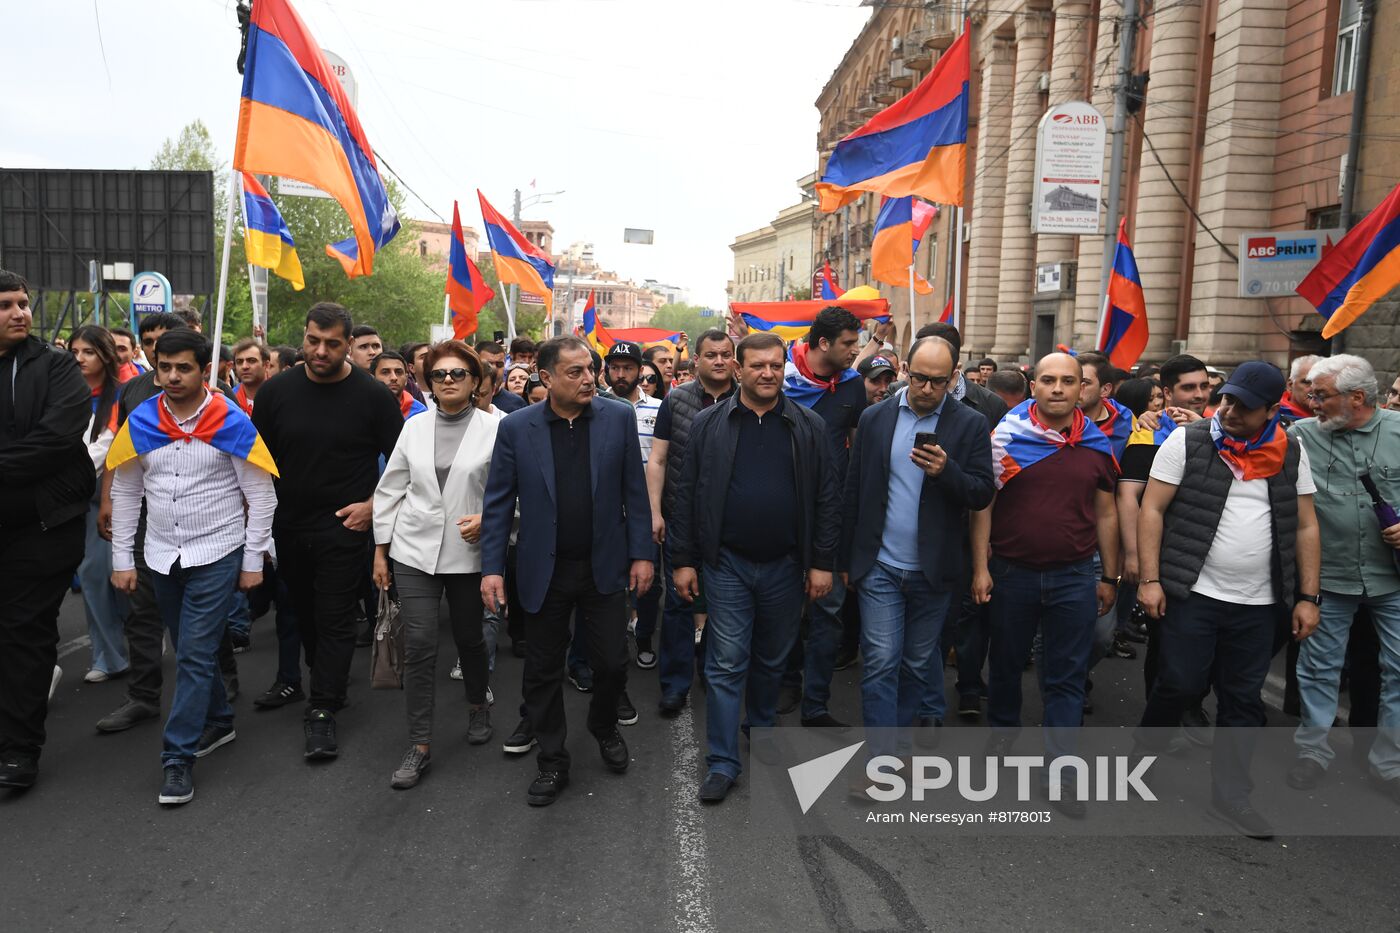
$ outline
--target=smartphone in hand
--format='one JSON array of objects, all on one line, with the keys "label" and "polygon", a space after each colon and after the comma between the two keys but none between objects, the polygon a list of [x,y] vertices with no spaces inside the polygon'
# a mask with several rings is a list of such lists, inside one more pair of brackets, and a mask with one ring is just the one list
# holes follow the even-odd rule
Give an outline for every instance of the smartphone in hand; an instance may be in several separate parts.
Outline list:
[{"label": "smartphone in hand", "polygon": [[935,432],[917,432],[914,443],[917,450],[926,446],[937,446],[937,436]]}]

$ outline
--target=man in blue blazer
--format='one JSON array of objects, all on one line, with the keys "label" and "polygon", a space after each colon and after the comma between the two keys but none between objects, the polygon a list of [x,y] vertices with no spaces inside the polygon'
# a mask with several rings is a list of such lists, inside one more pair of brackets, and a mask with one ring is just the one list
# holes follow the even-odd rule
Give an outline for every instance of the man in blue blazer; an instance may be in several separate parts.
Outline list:
[{"label": "man in blue blazer", "polygon": [[618,774],[628,769],[628,750],[617,728],[618,699],[626,684],[627,589],[642,595],[650,589],[654,572],[650,505],[638,447],[635,414],[627,404],[595,397],[593,362],[587,343],[570,335],[547,341],[538,348],[537,365],[549,394],[545,403],[514,412],[502,421],[493,451],[482,516],[482,597],[487,606],[498,611],[506,602],[504,575],[510,534],[519,502],[518,590],[525,617],[526,660],[523,681],[525,713],[539,745],[539,774],[528,790],[527,802],[540,807],[552,803],[569,781],[570,757],[565,747],[566,725],[562,689],[572,616],[596,677],[587,726],[598,742],[605,765]]},{"label": "man in blue blazer", "polygon": [[911,726],[925,690],[943,690],[943,665],[937,651],[943,624],[966,586],[969,511],[987,507],[994,495],[990,440],[983,415],[948,398],[956,363],[952,346],[939,336],[917,339],[909,355],[909,386],[863,413],[859,422],[845,484],[840,565],[858,594],[862,620],[861,649],[863,657],[862,704],[865,727],[876,730],[869,738],[870,755],[893,753],[892,730]]}]

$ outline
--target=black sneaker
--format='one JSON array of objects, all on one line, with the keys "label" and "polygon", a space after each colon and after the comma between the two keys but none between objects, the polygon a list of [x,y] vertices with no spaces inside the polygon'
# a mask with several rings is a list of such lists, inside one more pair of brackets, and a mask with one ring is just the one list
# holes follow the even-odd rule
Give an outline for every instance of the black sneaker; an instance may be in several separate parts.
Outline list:
[{"label": "black sneaker", "polygon": [[1239,805],[1225,805],[1214,801],[1209,811],[1210,815],[1217,820],[1226,824],[1248,838],[1263,840],[1270,840],[1273,836],[1273,828],[1257,811],[1247,804]]},{"label": "black sneaker", "polygon": [[941,718],[931,717],[917,717],[916,722],[916,735],[915,742],[920,748],[932,750],[938,747],[941,740],[944,723]]},{"label": "black sneaker", "polygon": [[835,659],[833,670],[840,671],[848,669],[855,665],[859,655],[858,647],[841,648]]},{"label": "black sneaker", "polygon": [[518,755],[527,753],[536,743],[531,724],[528,718],[522,718],[516,728],[503,744],[503,751],[508,754]]},{"label": "black sneaker", "polygon": [[476,745],[485,744],[490,738],[493,731],[490,718],[490,710],[486,706],[479,709],[471,710],[469,716],[469,725],[466,735],[468,744]]},{"label": "black sneaker", "polygon": [[253,704],[257,709],[266,710],[280,708],[291,703],[300,701],[305,699],[305,695],[300,684],[286,684],[279,681],[274,683],[267,691],[255,699]]},{"label": "black sneaker", "polygon": [[229,636],[232,647],[232,653],[237,654],[245,653],[251,649],[251,638],[250,633],[236,634],[230,632]]},{"label": "black sneaker", "polygon": [[652,649],[651,638],[636,638],[636,664],[641,669],[652,669],[656,667],[657,661],[657,653]]},{"label": "black sneaker", "polygon": [[0,757],[0,787],[22,789],[32,788],[37,779],[37,758],[11,753]]},{"label": "black sneaker", "polygon": [[710,772],[698,790],[697,796],[703,803],[716,804],[724,801],[735,783],[734,779],[718,772]]},{"label": "black sneaker", "polygon": [[1137,652],[1129,642],[1123,632],[1114,632],[1110,653],[1113,657],[1125,659],[1137,659]]},{"label": "black sneaker", "polygon": [[365,617],[362,611],[358,611],[354,625],[356,634],[354,643],[356,648],[367,647],[373,644],[375,623]]},{"label": "black sneaker", "polygon": [[1135,622],[1131,622],[1115,634],[1121,635],[1126,641],[1137,644],[1146,644],[1148,638],[1145,625]]},{"label": "black sneaker", "polygon": [[331,712],[324,709],[314,709],[308,714],[304,722],[305,742],[304,757],[309,760],[332,759],[338,756],[335,721]]},{"label": "black sneaker", "polygon": [[1299,757],[1296,762],[1286,773],[1286,783],[1292,788],[1298,790],[1311,790],[1317,787],[1325,777],[1326,769],[1315,759],[1308,757]]},{"label": "black sneaker", "polygon": [[411,745],[398,768],[391,777],[391,787],[395,789],[408,789],[416,786],[429,769],[431,762],[430,752],[421,752],[416,745]]},{"label": "black sneaker", "polygon": [[199,740],[195,754],[195,758],[203,758],[219,747],[233,741],[237,736],[232,724],[224,726],[211,724],[206,726]]},{"label": "black sneaker", "polygon": [[1180,719],[1183,733],[1190,742],[1200,747],[1209,747],[1213,742],[1212,729],[1212,724],[1209,716],[1203,708],[1199,707],[1185,711]]},{"label": "black sneaker", "polygon": [[627,745],[615,727],[611,732],[598,738],[599,750],[605,766],[614,773],[624,773],[628,768],[630,761]]},{"label": "black sneaker", "polygon": [[777,714],[783,715],[793,712],[801,701],[802,694],[800,687],[783,685],[780,689],[776,709]]},{"label": "black sneaker", "polygon": [[829,712],[813,717],[805,717],[800,720],[803,727],[828,729],[834,732],[843,732],[848,730],[851,726],[835,718]]},{"label": "black sneaker", "polygon": [[568,680],[580,693],[591,693],[593,689],[593,671],[585,664],[568,670]]},{"label": "black sneaker", "polygon": [[159,719],[160,713],[159,708],[133,700],[129,700],[120,707],[97,722],[96,729],[103,733],[114,733],[126,730],[143,721]]},{"label": "black sneaker", "polygon": [[158,803],[164,805],[183,805],[194,798],[194,787],[192,777],[192,763],[180,761],[164,764],[164,780],[158,796]]},{"label": "black sneaker", "polygon": [[686,696],[683,694],[671,694],[663,696],[659,702],[658,708],[660,715],[666,718],[674,718],[679,715],[686,702]]},{"label": "black sneaker", "polygon": [[527,803],[532,806],[547,806],[554,802],[569,782],[568,771],[545,771],[541,770],[528,788],[527,795]]},{"label": "black sneaker", "polygon": [[617,722],[622,725],[632,725],[638,722],[639,716],[637,711],[631,702],[626,691],[622,691],[619,696],[617,707]]},{"label": "black sneaker", "polygon": [[982,710],[981,697],[974,693],[960,694],[957,712],[959,717],[970,719],[980,718]]}]

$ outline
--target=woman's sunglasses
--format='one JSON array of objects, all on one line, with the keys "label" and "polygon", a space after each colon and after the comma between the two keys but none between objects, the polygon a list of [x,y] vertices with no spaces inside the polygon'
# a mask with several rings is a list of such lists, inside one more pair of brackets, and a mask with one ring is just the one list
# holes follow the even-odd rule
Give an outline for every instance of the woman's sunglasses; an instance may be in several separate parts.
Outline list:
[{"label": "woman's sunglasses", "polygon": [[435,369],[429,372],[429,380],[434,383],[443,383],[450,377],[455,382],[461,382],[465,380],[469,374],[468,370],[464,368],[455,368],[451,369]]}]

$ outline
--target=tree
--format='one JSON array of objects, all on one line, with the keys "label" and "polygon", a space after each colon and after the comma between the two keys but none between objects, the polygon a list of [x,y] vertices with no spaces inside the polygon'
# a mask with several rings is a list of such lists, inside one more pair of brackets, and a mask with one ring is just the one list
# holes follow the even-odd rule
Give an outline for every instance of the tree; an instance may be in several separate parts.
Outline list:
[{"label": "tree", "polygon": [[649,326],[671,330],[685,332],[690,339],[691,346],[695,345],[699,334],[710,328],[724,328],[724,318],[722,313],[711,311],[708,317],[702,313],[708,310],[700,306],[678,303],[671,303],[662,306],[654,313]]}]

